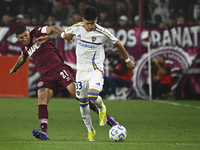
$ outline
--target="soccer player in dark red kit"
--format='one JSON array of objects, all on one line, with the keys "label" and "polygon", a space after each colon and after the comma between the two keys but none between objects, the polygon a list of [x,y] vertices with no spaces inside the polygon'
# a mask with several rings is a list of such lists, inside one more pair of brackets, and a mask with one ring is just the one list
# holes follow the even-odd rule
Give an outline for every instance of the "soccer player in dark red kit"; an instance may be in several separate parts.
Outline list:
[{"label": "soccer player in dark red kit", "polygon": [[[34,137],[43,140],[50,140],[47,134],[48,118],[48,111],[47,107],[48,103],[53,95],[59,87],[66,87],[69,92],[72,96],[76,97],[75,78],[75,73],[73,69],[69,66],[65,64],[63,59],[58,52],[56,48],[51,41],[47,41],[40,45],[39,46],[35,44],[34,40],[39,37],[45,35],[50,34],[54,31],[51,28],[55,26],[47,26],[37,27],[30,31],[30,29],[23,25],[18,25],[15,29],[16,38],[22,43],[21,50],[22,48],[22,53],[19,57],[16,63],[10,71],[10,74],[16,74],[18,69],[25,63],[28,56],[32,58],[37,67],[37,68],[41,75],[37,85],[38,93],[38,116],[41,130],[33,130],[32,133]],[[111,126],[118,124],[113,118],[107,115],[107,123]],[[99,112],[98,108],[91,102],[89,102],[91,109],[98,114]],[[60,27],[56,29],[62,30]]]}]

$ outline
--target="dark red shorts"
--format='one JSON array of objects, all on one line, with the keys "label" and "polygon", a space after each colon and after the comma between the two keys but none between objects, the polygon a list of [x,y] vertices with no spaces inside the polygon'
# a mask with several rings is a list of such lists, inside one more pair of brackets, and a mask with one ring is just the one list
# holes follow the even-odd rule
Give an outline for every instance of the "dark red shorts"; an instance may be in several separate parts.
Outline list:
[{"label": "dark red shorts", "polygon": [[64,87],[66,88],[70,83],[75,82],[75,71],[69,66],[65,64],[62,65],[50,71],[46,74],[41,76],[37,84],[37,89],[44,88],[48,88],[52,90],[53,90],[54,94],[60,87]]}]

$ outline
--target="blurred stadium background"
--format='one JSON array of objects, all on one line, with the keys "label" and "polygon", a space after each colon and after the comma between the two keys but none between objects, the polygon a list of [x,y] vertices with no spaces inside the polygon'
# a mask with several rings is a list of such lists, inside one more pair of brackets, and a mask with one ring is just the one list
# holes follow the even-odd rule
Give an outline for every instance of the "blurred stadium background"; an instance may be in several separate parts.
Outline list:
[{"label": "blurred stadium background", "polygon": [[[29,63],[19,70],[17,75],[13,76],[9,76],[9,70],[14,64],[20,54],[20,44],[15,37],[14,32],[15,27],[19,24],[25,24],[28,28],[32,29],[36,26],[47,25],[57,25],[62,27],[63,29],[81,20],[81,15],[85,6],[90,5],[96,6],[99,12],[99,17],[98,24],[107,28],[120,40],[127,50],[130,56],[136,62],[136,67],[133,71],[132,83],[130,87],[117,88],[117,92],[119,99],[149,99],[142,88],[142,86],[147,80],[145,76],[147,69],[146,64],[148,59],[147,50],[147,42],[141,40],[141,34],[145,31],[149,31],[150,35],[151,51],[152,60],[156,58],[161,54],[165,55],[167,59],[167,63],[170,64],[172,70],[173,84],[171,91],[171,95],[170,99],[200,99],[200,55],[199,51],[200,33],[200,0],[111,0],[25,0],[1,0],[0,11],[0,72],[0,97],[37,97],[36,85],[40,75],[35,68],[35,66],[30,58]],[[65,60],[65,62],[74,68],[76,63],[75,52],[76,40],[72,45],[62,40],[55,40],[54,43]],[[105,65],[105,76],[109,76],[108,66],[109,62],[108,56],[117,50],[110,45],[105,45],[106,56]],[[71,97],[65,89],[61,89],[54,97]]]}]

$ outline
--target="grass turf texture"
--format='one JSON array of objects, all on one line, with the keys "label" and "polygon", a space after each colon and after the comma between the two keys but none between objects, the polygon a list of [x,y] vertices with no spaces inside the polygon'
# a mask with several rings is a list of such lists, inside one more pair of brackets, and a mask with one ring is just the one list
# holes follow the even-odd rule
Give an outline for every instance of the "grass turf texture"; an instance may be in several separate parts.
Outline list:
[{"label": "grass turf texture", "polygon": [[37,98],[0,98],[0,150],[34,150],[38,149],[59,150],[67,149],[68,150],[93,150],[141,150],[200,150],[200,101],[163,101],[168,103],[153,101],[138,100],[120,101],[113,101],[103,100],[107,107],[108,114],[112,116],[122,125],[127,129],[127,139],[123,142],[112,142],[109,138],[108,133],[111,126],[100,127],[98,123],[98,115],[91,111],[92,121],[93,119],[93,125],[97,132],[95,142],[87,142],[87,130],[82,120],[79,109],[79,103],[74,99],[70,99],[52,98],[48,106],[49,114],[49,118],[48,135],[50,139],[49,141],[42,141],[34,138],[31,133],[33,129],[39,129]]}]

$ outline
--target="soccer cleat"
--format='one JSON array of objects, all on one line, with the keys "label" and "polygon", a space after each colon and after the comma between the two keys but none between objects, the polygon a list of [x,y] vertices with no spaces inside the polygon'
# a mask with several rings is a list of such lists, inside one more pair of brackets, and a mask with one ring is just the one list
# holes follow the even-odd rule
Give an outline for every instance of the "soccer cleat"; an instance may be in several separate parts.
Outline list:
[{"label": "soccer cleat", "polygon": [[111,127],[119,124],[113,117],[109,117],[111,118],[107,119],[107,124],[111,126]]},{"label": "soccer cleat", "polygon": [[88,141],[94,141],[95,139],[96,132],[94,128],[93,127],[93,131],[89,131],[88,134]]},{"label": "soccer cleat", "polygon": [[32,133],[35,138],[43,140],[49,140],[49,138],[46,132],[38,130],[33,130]]},{"label": "soccer cleat", "polygon": [[104,126],[106,124],[107,118],[106,111],[106,107],[104,104],[104,109],[101,111],[99,111],[99,124],[100,126]]}]

